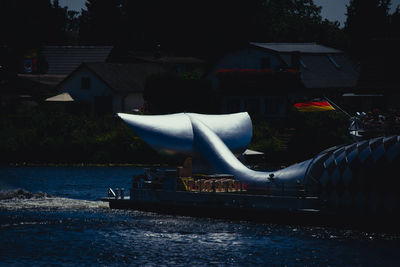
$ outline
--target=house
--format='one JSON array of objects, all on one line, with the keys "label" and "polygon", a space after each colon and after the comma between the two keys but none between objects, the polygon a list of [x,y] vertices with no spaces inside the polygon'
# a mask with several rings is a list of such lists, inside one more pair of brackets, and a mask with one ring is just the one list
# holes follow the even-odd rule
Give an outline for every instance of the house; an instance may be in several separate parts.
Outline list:
[{"label": "house", "polygon": [[54,88],[80,65],[85,62],[87,63],[94,62],[107,62],[109,59],[114,46],[44,46],[40,49],[29,49],[24,54],[24,62],[23,71],[17,75],[23,79],[27,79],[41,84],[43,88]]},{"label": "house", "polygon": [[251,113],[273,118],[285,116],[293,101],[300,98],[320,97],[324,95],[335,95],[339,91],[355,87],[358,79],[358,71],[349,59],[345,56],[343,51],[328,47],[315,43],[249,43],[248,47],[225,56],[216,63],[209,78],[212,80],[214,87],[219,88],[222,103],[221,112],[249,111]]},{"label": "house", "polygon": [[83,63],[61,82],[57,87],[59,94],[68,93],[75,103],[79,103],[87,108],[90,114],[99,114],[123,112],[131,112],[136,109],[140,109],[144,104],[143,94],[147,79],[152,75],[164,72],[164,68],[160,65],[151,63],[135,64],[109,63],[101,62],[99,63]]}]

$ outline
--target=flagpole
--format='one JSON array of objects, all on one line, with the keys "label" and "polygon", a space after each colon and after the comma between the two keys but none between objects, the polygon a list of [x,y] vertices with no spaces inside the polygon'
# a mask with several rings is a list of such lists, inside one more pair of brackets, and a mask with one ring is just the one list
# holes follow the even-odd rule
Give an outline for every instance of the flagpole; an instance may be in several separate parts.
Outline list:
[{"label": "flagpole", "polygon": [[325,95],[324,97],[329,103],[333,105],[345,114],[350,118],[352,118],[352,116],[341,108],[341,107],[336,104],[327,97]]}]

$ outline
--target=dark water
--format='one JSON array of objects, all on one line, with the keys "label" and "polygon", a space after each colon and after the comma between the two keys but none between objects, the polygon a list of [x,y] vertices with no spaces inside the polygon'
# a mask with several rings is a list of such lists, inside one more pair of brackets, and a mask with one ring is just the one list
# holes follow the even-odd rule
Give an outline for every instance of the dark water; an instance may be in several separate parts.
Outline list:
[{"label": "dark water", "polygon": [[133,174],[141,172],[139,168],[127,167],[21,167],[17,168],[0,168],[0,266],[37,266],[44,265],[73,266],[114,266],[118,265],[145,266],[273,266],[400,266],[400,237],[391,234],[373,233],[317,227],[291,226],[172,216],[134,211],[121,211],[111,210],[97,199],[104,196],[109,186],[128,188]]}]

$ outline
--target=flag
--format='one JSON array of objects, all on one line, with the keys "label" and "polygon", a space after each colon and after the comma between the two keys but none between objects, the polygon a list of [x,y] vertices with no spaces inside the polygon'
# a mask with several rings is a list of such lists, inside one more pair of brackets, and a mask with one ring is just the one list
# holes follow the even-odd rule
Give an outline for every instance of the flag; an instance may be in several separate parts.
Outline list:
[{"label": "flag", "polygon": [[310,101],[308,102],[302,103],[298,103],[294,104],[294,106],[298,111],[303,112],[325,111],[327,111],[336,110],[326,101]]}]

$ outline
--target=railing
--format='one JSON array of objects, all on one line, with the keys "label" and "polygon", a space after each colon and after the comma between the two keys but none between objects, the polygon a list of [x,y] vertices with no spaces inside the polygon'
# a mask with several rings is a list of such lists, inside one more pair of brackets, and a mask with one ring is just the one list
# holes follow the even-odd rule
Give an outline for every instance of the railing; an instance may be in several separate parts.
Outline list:
[{"label": "railing", "polygon": [[116,188],[115,191],[111,188],[109,188],[108,191],[108,197],[111,198],[120,199],[118,198],[123,199],[124,199],[125,195],[125,190],[124,188],[118,189],[120,188]]}]

